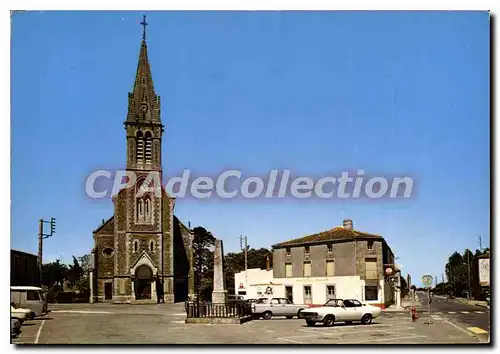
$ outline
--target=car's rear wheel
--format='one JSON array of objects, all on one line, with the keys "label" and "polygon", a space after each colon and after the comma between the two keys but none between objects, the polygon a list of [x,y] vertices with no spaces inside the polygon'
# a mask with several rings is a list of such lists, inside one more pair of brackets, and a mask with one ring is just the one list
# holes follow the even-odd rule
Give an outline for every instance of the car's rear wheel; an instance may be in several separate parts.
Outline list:
[{"label": "car's rear wheel", "polygon": [[267,311],[263,313],[262,317],[266,320],[270,320],[272,317],[272,313],[269,311]]},{"label": "car's rear wheel", "polygon": [[306,320],[307,327],[308,326],[310,327],[315,326],[315,321]]},{"label": "car's rear wheel", "polygon": [[323,322],[324,326],[328,327],[333,326],[335,320],[333,315],[327,315],[323,320]]},{"label": "car's rear wheel", "polygon": [[361,321],[362,323],[366,325],[366,324],[370,324],[372,321],[372,315],[368,314],[366,314],[362,317]]}]

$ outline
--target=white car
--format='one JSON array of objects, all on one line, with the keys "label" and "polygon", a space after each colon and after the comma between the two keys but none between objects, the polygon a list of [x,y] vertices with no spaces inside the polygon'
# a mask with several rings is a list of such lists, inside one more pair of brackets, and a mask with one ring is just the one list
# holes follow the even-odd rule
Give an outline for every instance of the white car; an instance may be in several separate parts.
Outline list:
[{"label": "white car", "polygon": [[25,321],[32,318],[32,312],[30,309],[16,308],[15,307],[11,305],[11,318],[14,318],[19,320],[21,324]]},{"label": "white car", "polygon": [[305,319],[308,326],[313,326],[318,322],[322,322],[326,326],[332,326],[336,322],[343,322],[349,324],[355,321],[360,321],[364,324],[370,324],[373,318],[378,318],[381,314],[381,308],[374,306],[363,304],[357,300],[353,299],[330,299],[327,303],[320,307],[309,308],[302,311],[301,316]]}]

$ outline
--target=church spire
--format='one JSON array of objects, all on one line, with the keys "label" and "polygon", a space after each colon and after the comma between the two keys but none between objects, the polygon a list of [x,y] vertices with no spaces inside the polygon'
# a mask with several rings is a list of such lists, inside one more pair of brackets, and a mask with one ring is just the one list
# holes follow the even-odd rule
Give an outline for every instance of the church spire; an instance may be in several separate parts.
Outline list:
[{"label": "church spire", "polygon": [[148,25],[146,21],[146,16],[144,16],[141,24],[143,28],[142,36],[142,40],[136,74],[133,90],[133,92],[129,93],[129,108],[127,117],[127,121],[145,121],[159,123],[160,121],[160,97],[156,95],[153,82],[150,65],[148,58],[146,39],[146,26]]}]

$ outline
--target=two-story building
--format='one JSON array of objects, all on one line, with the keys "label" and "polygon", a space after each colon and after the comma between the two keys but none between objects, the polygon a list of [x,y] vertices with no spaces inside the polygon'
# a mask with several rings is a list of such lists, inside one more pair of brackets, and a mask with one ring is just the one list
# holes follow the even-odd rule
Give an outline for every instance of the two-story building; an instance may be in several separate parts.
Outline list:
[{"label": "two-story building", "polygon": [[295,303],[319,305],[332,298],[351,298],[375,305],[385,307],[393,303],[395,299],[395,292],[393,279],[386,275],[389,267],[395,275],[394,254],[382,236],[354,230],[352,220],[344,220],[342,227],[337,227],[323,232],[283,242],[273,245],[273,274],[270,280],[269,271],[261,270],[260,281],[257,270],[252,270],[251,280],[244,284],[244,272],[239,273],[235,278],[235,289],[246,292],[248,298],[269,295],[287,297]]}]

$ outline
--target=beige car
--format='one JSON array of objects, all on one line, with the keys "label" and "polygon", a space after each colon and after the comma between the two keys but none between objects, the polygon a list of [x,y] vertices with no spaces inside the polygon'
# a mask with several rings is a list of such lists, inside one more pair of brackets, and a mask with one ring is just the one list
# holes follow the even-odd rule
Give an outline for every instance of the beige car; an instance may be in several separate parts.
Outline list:
[{"label": "beige car", "polygon": [[256,302],[252,304],[252,314],[256,317],[261,317],[267,320],[271,319],[274,316],[283,316],[290,319],[296,316],[300,318],[302,310],[307,308],[309,306],[302,304],[294,304],[286,298],[261,298]]}]

